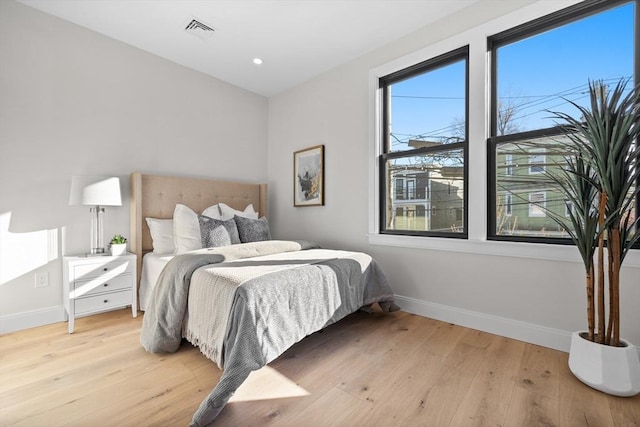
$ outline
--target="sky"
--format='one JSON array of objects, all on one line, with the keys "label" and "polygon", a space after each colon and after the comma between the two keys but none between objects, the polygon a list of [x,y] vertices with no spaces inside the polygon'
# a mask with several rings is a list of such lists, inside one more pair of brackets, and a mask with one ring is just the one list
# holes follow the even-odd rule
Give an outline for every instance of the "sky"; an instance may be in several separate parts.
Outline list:
[{"label": "sky", "polygon": [[[554,126],[550,111],[562,111],[572,114],[578,114],[563,98],[582,104],[588,99],[588,80],[601,80],[614,84],[621,78],[633,78],[634,3],[630,3],[499,48],[497,57],[498,77],[498,94],[504,103],[511,103],[516,109],[517,113],[513,123],[522,131]],[[408,139],[420,139],[435,140],[439,137],[453,137],[464,120],[464,62],[461,61],[392,85],[392,151],[411,149],[407,144]]]}]

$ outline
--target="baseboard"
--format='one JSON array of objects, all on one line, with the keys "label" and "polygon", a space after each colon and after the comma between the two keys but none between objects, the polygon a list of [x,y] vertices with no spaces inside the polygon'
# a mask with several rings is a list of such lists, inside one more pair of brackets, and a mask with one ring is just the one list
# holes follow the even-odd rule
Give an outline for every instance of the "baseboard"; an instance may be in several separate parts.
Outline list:
[{"label": "baseboard", "polygon": [[462,326],[514,339],[566,352],[570,350],[571,332],[546,327],[539,325],[516,320],[458,308],[402,296],[396,295],[396,302],[403,311]]},{"label": "baseboard", "polygon": [[17,331],[50,324],[65,321],[63,306],[54,306],[51,307],[8,315],[0,316],[0,334],[5,334]]},{"label": "baseboard", "polygon": [[[562,351],[569,352],[571,338],[571,332],[551,328],[507,318],[462,309],[413,298],[396,295],[396,301],[403,311],[462,326]],[[8,315],[0,316],[0,335],[30,328],[65,321],[64,314],[61,305],[48,308]]]}]

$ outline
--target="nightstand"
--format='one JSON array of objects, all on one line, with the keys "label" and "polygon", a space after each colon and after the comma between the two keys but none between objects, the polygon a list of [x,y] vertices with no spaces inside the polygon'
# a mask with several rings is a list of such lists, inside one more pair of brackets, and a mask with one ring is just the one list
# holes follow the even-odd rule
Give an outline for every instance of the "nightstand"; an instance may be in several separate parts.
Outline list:
[{"label": "nightstand", "polygon": [[63,257],[63,299],[64,307],[68,316],[68,332],[73,334],[75,318],[128,306],[132,307],[132,316],[137,318],[136,259],[136,254],[129,254],[119,256],[69,256]]}]

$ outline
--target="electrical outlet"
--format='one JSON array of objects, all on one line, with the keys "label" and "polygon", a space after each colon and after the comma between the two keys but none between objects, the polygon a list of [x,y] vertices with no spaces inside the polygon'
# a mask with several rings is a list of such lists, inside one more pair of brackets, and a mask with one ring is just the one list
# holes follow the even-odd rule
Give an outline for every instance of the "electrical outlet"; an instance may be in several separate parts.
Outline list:
[{"label": "electrical outlet", "polygon": [[49,273],[47,272],[36,272],[35,275],[35,286],[36,288],[45,287],[49,286]]}]

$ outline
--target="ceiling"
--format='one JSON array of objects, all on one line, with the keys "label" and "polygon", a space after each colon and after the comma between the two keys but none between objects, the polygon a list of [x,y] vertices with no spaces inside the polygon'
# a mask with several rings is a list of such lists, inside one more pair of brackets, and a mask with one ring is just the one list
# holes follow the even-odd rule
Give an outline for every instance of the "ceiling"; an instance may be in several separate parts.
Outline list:
[{"label": "ceiling", "polygon": [[[160,0],[17,0],[22,3],[131,45],[179,64],[199,71],[266,97],[279,93],[412,32],[478,1],[474,0]],[[184,29],[194,18],[215,31],[197,30],[188,32]],[[251,61],[257,57],[263,60],[263,65],[256,65]]]}]

